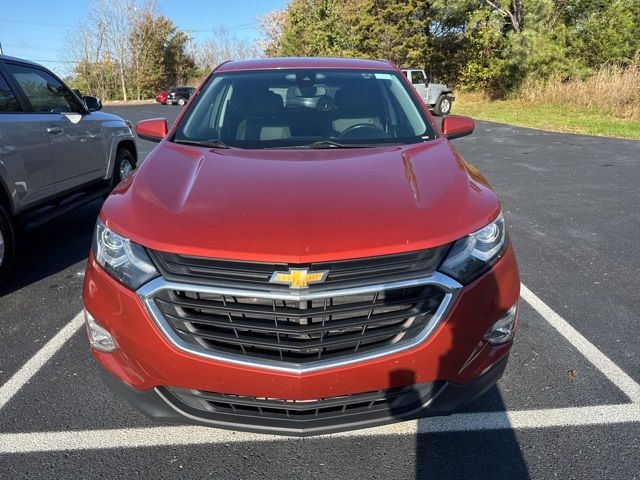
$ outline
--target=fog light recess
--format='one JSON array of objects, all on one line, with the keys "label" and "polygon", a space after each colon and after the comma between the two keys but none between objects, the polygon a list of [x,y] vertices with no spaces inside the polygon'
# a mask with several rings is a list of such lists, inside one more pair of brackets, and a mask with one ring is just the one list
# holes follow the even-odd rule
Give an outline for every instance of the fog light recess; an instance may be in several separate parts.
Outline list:
[{"label": "fog light recess", "polygon": [[517,326],[518,314],[518,303],[516,302],[489,330],[485,335],[484,339],[492,345],[498,345],[506,343],[513,340]]},{"label": "fog light recess", "polygon": [[97,322],[95,318],[85,309],[84,312],[85,323],[91,347],[102,352],[112,352],[116,349],[116,345],[115,341],[109,332]]}]

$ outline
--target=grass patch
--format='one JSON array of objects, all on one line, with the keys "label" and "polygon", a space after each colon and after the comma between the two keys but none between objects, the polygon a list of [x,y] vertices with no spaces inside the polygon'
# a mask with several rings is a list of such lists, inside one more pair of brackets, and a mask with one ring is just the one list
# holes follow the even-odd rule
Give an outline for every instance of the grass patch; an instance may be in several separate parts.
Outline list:
[{"label": "grass patch", "polygon": [[454,114],[466,115],[479,120],[485,120],[550,131],[574,133],[640,140],[640,120],[616,118],[610,114],[594,107],[569,105],[560,103],[540,104],[522,100],[506,100],[492,101],[479,94],[457,94],[453,109]]}]

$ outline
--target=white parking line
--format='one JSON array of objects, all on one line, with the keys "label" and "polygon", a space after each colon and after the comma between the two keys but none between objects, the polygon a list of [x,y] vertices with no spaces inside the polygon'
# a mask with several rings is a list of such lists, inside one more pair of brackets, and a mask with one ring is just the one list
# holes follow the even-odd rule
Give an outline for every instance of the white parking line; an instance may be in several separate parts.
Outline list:
[{"label": "white parking line", "polygon": [[[207,427],[186,426],[122,429],[0,434],[0,452],[5,454],[126,448],[207,444],[226,444],[242,442],[267,442],[293,440],[297,438],[220,430]],[[533,429],[555,427],[621,424],[640,421],[640,407],[637,403],[605,406],[499,412],[457,414],[449,417],[438,417],[415,421],[399,423],[381,427],[335,434],[330,437],[357,437],[401,435],[415,435],[419,433],[446,433],[484,430]]]},{"label": "white parking line", "polygon": [[521,283],[521,297],[528,303],[545,319],[590,362],[635,403],[640,403],[640,385],[604,354],[565,320],[525,286]]},{"label": "white parking line", "polygon": [[2,409],[11,399],[46,363],[80,328],[83,323],[83,312],[80,312],[52,338],[0,388],[0,409]]}]

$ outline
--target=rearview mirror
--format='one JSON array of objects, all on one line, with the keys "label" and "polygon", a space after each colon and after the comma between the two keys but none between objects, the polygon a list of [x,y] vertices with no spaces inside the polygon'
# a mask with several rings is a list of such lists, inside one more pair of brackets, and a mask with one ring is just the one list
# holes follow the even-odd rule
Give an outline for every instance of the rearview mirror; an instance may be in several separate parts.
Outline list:
[{"label": "rearview mirror", "polygon": [[92,96],[83,96],[82,98],[87,108],[90,112],[98,111],[102,109],[102,104],[100,99],[96,97]]},{"label": "rearview mirror", "polygon": [[451,140],[469,135],[473,133],[475,126],[474,120],[465,116],[457,116],[446,116],[442,121],[442,131],[445,137]]},{"label": "rearview mirror", "polygon": [[156,118],[154,119],[142,120],[136,124],[135,130],[139,138],[154,142],[159,142],[168,134],[168,126],[166,118]]}]

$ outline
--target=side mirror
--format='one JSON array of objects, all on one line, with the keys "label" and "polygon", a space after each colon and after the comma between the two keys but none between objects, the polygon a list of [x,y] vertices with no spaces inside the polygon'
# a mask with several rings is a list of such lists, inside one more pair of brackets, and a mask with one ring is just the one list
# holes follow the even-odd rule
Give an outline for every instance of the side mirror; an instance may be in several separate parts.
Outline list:
[{"label": "side mirror", "polygon": [[474,120],[465,116],[447,116],[443,118],[441,128],[445,137],[451,140],[469,135],[473,133],[475,126]]},{"label": "side mirror", "polygon": [[102,109],[102,104],[100,99],[96,97],[92,96],[83,96],[82,98],[87,108],[90,112],[98,111]]},{"label": "side mirror", "polygon": [[142,120],[136,124],[135,130],[139,138],[154,142],[159,142],[168,134],[168,126],[166,118],[156,118],[154,119]]}]

